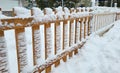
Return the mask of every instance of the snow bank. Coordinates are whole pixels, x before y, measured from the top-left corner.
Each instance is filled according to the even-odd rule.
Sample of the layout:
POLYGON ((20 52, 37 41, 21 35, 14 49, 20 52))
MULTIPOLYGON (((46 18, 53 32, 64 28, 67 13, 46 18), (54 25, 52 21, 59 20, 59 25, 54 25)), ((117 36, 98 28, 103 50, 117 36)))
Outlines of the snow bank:
POLYGON ((82 49, 78 51, 80 52, 66 63, 62 62, 60 66, 56 68, 53 69, 51 73, 119 73, 120 71, 119 72, 120 66, 120 46, 119 48, 120 40, 120 34, 117 33, 120 33, 120 21, 117 21, 115 24, 115 26, 105 34, 101 37, 97 35, 94 34, 90 36, 89 40, 86 43, 82 48, 82 49))

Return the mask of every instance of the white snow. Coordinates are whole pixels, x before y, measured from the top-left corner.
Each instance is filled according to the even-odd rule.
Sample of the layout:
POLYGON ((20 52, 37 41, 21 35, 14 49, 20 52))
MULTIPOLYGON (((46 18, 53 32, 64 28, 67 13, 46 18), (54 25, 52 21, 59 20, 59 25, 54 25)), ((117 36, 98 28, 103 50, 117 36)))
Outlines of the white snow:
POLYGON ((11 17, 6 16, 2 14, 1 10, 0 13, 0 19, 11 18, 11 17))
POLYGON ((66 7, 64 7, 64 14, 65 12, 64 18, 67 19, 69 18, 70 14, 70 10, 66 7))
POLYGON ((56 15, 58 20, 63 20, 65 18, 63 17, 65 14, 63 11, 62 7, 59 7, 55 9, 56 11, 56 15))
POLYGON ((86 43, 82 48, 83 49, 80 49, 78 54, 66 62, 67 63, 62 62, 59 67, 53 69, 51 73, 120 73, 119 68, 120 70, 120 46, 119 48, 120 40, 120 33, 119 35, 120 31, 120 21, 118 21, 114 23, 114 27, 112 28, 106 33, 102 36, 96 35, 97 34, 93 34, 89 37, 89 41, 88 39, 86 43))
POLYGON ((34 7, 32 8, 33 12, 33 16, 35 20, 35 22, 39 22, 37 21, 42 22, 43 17, 42 19, 43 16, 44 18, 44 13, 43 12, 40 8, 34 7))
POLYGON ((14 7, 14 12, 16 15, 16 17, 30 17, 31 15, 31 11, 23 7, 14 7))
POLYGON ((45 8, 44 10, 45 16, 43 18, 43 22, 55 21, 57 17, 56 16, 52 9, 50 8, 45 8))

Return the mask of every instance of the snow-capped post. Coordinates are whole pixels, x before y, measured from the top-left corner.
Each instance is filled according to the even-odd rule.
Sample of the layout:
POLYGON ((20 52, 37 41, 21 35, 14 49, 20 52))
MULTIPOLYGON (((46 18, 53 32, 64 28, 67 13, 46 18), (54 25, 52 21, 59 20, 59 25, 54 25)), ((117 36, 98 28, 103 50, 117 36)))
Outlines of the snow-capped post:
MULTIPOLYGON (((41 57, 41 54, 40 45, 41 47, 40 42, 40 31, 39 24, 41 23, 34 23, 32 27, 32 37, 33 45, 32 43, 33 47, 33 65, 38 65, 39 64, 38 60, 39 61, 41 57)), ((31 16, 36 15, 33 13, 35 13, 33 8, 32 10, 31 8, 31 16)))
POLYGON ((6 44, 4 36, 4 31, 2 30, 0 30, 0 73, 9 73, 8 66, 8 60, 7 57, 8 59, 7 54, 6 44))

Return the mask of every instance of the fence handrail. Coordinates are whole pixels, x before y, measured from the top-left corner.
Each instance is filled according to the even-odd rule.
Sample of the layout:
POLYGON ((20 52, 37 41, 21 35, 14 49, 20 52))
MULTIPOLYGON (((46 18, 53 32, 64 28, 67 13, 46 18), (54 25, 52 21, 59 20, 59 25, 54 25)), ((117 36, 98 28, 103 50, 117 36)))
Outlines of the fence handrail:
POLYGON ((33 19, 34 18, 23 18, 25 19, 21 18, 11 18, 9 19, 0 19, 1 22, 3 26, 0 27, 0 30, 4 30, 15 29, 29 26, 28 22, 29 23, 31 23, 33 19), (13 23, 12 24, 12 25, 9 24, 13 23), (7 24, 9 25, 4 25, 7 24), (18 26, 18 24, 19 24, 19 25, 18 26))

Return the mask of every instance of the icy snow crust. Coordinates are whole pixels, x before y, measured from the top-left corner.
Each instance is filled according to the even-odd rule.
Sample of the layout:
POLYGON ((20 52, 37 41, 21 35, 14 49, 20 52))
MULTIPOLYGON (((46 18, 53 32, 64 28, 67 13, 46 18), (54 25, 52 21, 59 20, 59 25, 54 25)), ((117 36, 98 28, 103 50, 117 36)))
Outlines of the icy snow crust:
POLYGON ((53 70, 51 73, 119 73, 120 71, 119 72, 120 66, 120 46, 119 48, 120 42, 120 21, 118 21, 114 23, 114 27, 112 28, 106 33, 102 36, 101 37, 98 35, 92 34, 89 38, 89 40, 87 40, 86 44, 83 46, 81 50, 79 50, 79 53, 67 62, 66 63, 62 62, 62 64, 58 67, 54 69, 53 70))

